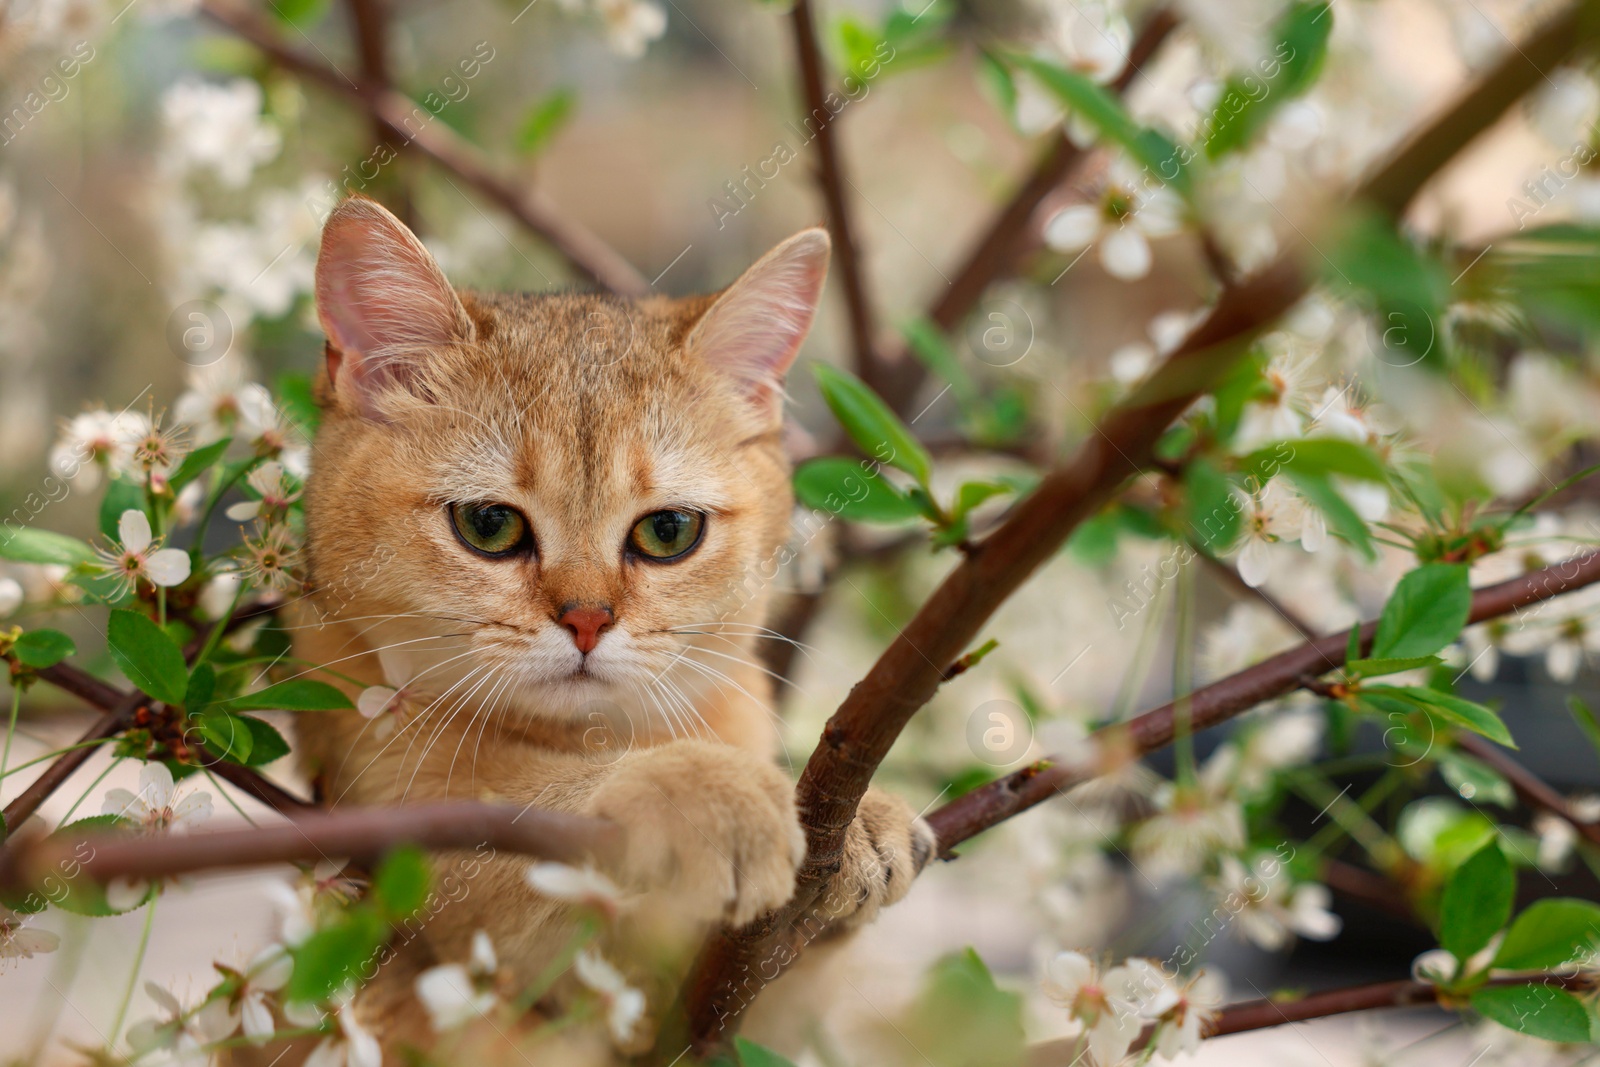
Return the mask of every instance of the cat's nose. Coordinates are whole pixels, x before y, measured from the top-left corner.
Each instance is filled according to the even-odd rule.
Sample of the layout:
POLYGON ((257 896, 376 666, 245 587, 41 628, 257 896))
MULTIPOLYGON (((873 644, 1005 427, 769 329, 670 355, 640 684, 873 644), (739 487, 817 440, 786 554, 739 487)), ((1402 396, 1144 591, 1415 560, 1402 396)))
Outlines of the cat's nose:
POLYGON ((575 644, 580 652, 586 654, 594 649, 602 632, 614 624, 614 613, 609 606, 567 604, 563 606, 557 621, 572 633, 575 644))

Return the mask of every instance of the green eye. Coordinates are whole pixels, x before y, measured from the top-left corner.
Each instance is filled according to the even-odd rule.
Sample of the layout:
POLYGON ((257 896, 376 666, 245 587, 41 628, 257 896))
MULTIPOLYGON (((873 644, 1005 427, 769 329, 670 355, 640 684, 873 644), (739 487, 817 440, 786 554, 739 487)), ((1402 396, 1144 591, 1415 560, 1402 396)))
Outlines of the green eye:
POLYGON ((456 503, 450 506, 451 517, 458 537, 469 547, 481 553, 492 556, 507 556, 523 547, 528 531, 526 520, 515 509, 499 504, 456 503))
POLYGON ((704 515, 669 509, 654 512, 639 520, 630 532, 630 543, 637 552, 648 558, 660 561, 673 560, 686 554, 697 545, 704 527, 704 515))

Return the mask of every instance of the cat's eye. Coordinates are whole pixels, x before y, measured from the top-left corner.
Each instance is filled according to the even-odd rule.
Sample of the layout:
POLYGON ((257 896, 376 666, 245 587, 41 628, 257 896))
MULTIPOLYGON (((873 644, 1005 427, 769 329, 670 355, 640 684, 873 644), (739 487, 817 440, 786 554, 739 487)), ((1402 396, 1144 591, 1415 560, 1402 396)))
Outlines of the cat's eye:
POLYGON ((455 503, 450 506, 451 519, 457 535, 466 546, 482 554, 494 557, 510 556, 523 550, 531 543, 527 522, 519 512, 505 504, 455 503))
POLYGON ((665 509, 648 514, 637 522, 630 533, 629 541, 633 549, 643 557, 657 561, 669 561, 682 557, 697 546, 704 528, 705 518, 701 514, 673 509, 665 509))

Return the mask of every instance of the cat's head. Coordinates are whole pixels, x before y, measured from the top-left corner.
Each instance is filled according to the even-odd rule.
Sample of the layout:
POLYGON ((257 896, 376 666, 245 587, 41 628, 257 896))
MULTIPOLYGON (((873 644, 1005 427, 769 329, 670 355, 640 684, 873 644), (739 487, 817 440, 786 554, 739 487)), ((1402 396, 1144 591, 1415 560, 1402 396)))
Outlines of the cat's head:
POLYGON ((781 437, 782 381, 814 318, 830 252, 825 231, 808 229, 781 243, 723 292, 711 296, 630 300, 604 295, 515 295, 457 292, 407 227, 371 200, 341 203, 325 224, 316 277, 318 313, 328 339, 326 373, 319 387, 324 413, 306 496, 309 558, 320 612, 364 632, 369 647, 388 646, 388 683, 435 695, 451 690, 525 713, 571 714, 607 697, 630 707, 672 709, 670 692, 700 689, 730 671, 729 657, 746 659, 789 528, 792 503, 781 437))

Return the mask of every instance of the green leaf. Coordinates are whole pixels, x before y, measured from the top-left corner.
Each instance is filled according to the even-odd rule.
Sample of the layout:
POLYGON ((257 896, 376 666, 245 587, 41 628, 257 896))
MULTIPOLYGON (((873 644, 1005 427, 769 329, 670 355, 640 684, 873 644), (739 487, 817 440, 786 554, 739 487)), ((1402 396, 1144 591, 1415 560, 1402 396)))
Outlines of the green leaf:
POLYGON ((1330 532, 1352 545, 1370 561, 1377 558, 1367 525, 1325 476, 1290 467, 1287 472, 1297 491, 1322 513, 1328 525, 1330 532))
POLYGON ((910 352, 933 374, 950 385, 957 399, 966 407, 976 402, 979 394, 976 385, 961 363, 944 332, 930 320, 919 316, 907 322, 902 328, 910 352))
POLYGON ((1387 474, 1381 460, 1371 448, 1354 442, 1329 438, 1309 438, 1300 440, 1280 442, 1257 449, 1243 460, 1245 470, 1264 483, 1280 469, 1303 472, 1315 475, 1339 475, 1374 482, 1387 482, 1387 474))
POLYGON ((1590 1040, 1590 1016, 1583 1003, 1570 993, 1555 986, 1530 984, 1486 987, 1471 994, 1470 1005, 1481 1015, 1515 1031, 1554 1042, 1587 1044, 1590 1040))
POLYGON ((1270 76, 1258 77, 1255 71, 1245 75, 1235 74, 1227 80, 1221 97, 1213 110, 1205 141, 1206 154, 1213 159, 1249 144, 1279 107, 1305 92, 1314 83, 1327 53, 1327 44, 1333 21, 1330 3, 1298 1, 1290 4, 1276 26, 1275 47, 1260 63, 1263 76, 1269 63, 1274 67, 1270 76))
POLYGON ((18 637, 12 648, 17 660, 26 666, 37 669, 52 666, 76 653, 76 646, 68 635, 52 629, 40 629, 27 632, 18 637))
POLYGON ((1451 724, 1470 730, 1507 747, 1517 747, 1503 722, 1495 712, 1485 706, 1427 687, 1382 687, 1369 687, 1368 693, 1390 693, 1424 707, 1433 714, 1451 724))
POLYGON ((224 455, 231 443, 232 438, 225 438, 190 452, 170 478, 170 486, 175 493, 204 473, 224 455))
POLYGON ((314 933, 291 950, 295 960, 294 969, 285 990, 285 1000, 308 1003, 319 1002, 346 986, 351 986, 361 979, 375 953, 387 937, 389 927, 375 911, 357 907, 348 912, 342 921, 314 933))
POLYGON ((422 850, 413 846, 402 846, 390 852, 373 877, 373 897, 390 923, 397 923, 414 915, 427 902, 431 881, 431 870, 429 862, 422 850))
POLYGON ((201 663, 191 673, 185 695, 184 708, 192 716, 203 712, 214 696, 216 687, 216 671, 210 663, 201 663))
POLYGON ((247 765, 253 767, 265 766, 289 754, 291 750, 287 741, 271 724, 252 716, 240 716, 239 720, 247 726, 251 735, 251 743, 247 765))
POLYGON ((1510 918, 1516 887, 1515 875, 1497 841, 1490 841, 1454 871, 1445 886, 1440 904, 1440 945, 1463 962, 1484 947, 1510 918))
POLYGON ((1225 552, 1237 536, 1243 510, 1232 483, 1213 463, 1204 458, 1196 458, 1187 465, 1183 477, 1186 496, 1184 520, 1192 540, 1213 555, 1225 552))
POLYGON ((100 503, 98 518, 98 525, 101 533, 110 540, 120 543, 119 521, 126 510, 145 511, 145 493, 142 486, 124 477, 112 475, 100 503))
POLYGON ((111 611, 108 626, 108 642, 111 655, 126 677, 143 692, 156 699, 171 704, 182 704, 187 688, 188 674, 182 651, 174 640, 147 617, 135 611, 117 609, 111 611))
POLYGON ((969 482, 963 484, 958 488, 951 518, 960 519, 968 515, 973 510, 992 497, 1011 492, 1010 486, 992 482, 969 482))
POLYGON ((249 762, 253 741, 253 731, 242 717, 231 714, 219 706, 208 709, 192 720, 211 755, 245 765, 249 762))
POLYGON ((922 518, 922 511, 914 500, 899 490, 880 474, 865 471, 861 462, 840 457, 823 457, 805 462, 796 470, 793 481, 796 496, 805 506, 838 515, 853 521, 897 524, 922 518))
POLYGON ((282 22, 292 27, 303 28, 312 24, 320 19, 327 6, 327 0, 273 0, 270 6, 275 16, 282 22))
POLYGON ((737 1036, 734 1040, 735 1049, 740 1067, 795 1067, 792 1061, 776 1052, 742 1036, 737 1036))
POLYGON ((1573 718, 1597 754, 1600 755, 1600 725, 1593 712, 1581 698, 1575 695, 1568 695, 1568 709, 1573 718))
POLYGON ((1401 658, 1432 655, 1458 638, 1470 613, 1471 595, 1466 564, 1431 563, 1414 569, 1403 577, 1386 604, 1380 618, 1372 652, 1373 658, 1401 658))
POLYGON ((534 103, 522 123, 517 135, 516 146, 520 153, 530 156, 536 155, 542 151, 571 118, 577 102, 576 92, 567 87, 560 87, 534 103))
POLYGON ((1129 115, 1117 98, 1087 76, 1031 56, 1017 55, 1011 57, 1012 64, 1028 72, 1075 114, 1085 119, 1107 139, 1127 150, 1134 160, 1145 167, 1153 179, 1171 185, 1187 196, 1191 183, 1188 168, 1188 151, 1179 147, 1162 133, 1138 123, 1129 115))
POLYGON ((1515 805, 1515 793, 1508 780, 1483 762, 1458 751, 1448 750, 1438 754, 1438 768, 1441 777, 1460 797, 1474 802, 1487 801, 1508 809, 1515 805))
POLYGON ((1593 951, 1600 942, 1600 905, 1576 898, 1547 898, 1535 902, 1522 912, 1512 924, 1496 955, 1493 967, 1512 970, 1541 970, 1554 968, 1593 951))
POLYGON ((1003 1067, 1024 1063, 1025 1038, 1022 1026, 1022 997, 997 987, 987 967, 972 949, 939 959, 926 975, 918 997, 896 1030, 912 1046, 904 1050, 910 1058, 922 1058, 932 1067, 1003 1067), (915 1049, 924 1049, 926 1056, 916 1057, 915 1049))
POLYGON ((1438 656, 1423 656, 1396 658, 1369 658, 1348 660, 1345 666, 1346 672, 1354 677, 1375 677, 1438 665, 1443 662, 1438 656))
POLYGON ((0 533, 0 557, 17 562, 71 566, 87 563, 97 559, 90 545, 78 539, 49 531, 31 528, 11 528, 8 524, 0 533))
POLYGON ((1430 366, 1443 366, 1439 332, 1440 308, 1450 291, 1449 277, 1436 262, 1426 258, 1396 233, 1391 222, 1378 214, 1363 212, 1350 216, 1328 249, 1326 280, 1337 289, 1366 293, 1376 309, 1382 350, 1377 353, 1379 360, 1392 366, 1409 366, 1427 361, 1430 366))
POLYGON ((813 366, 823 397, 845 430, 866 455, 904 471, 926 488, 931 472, 931 460, 923 447, 889 407, 861 380, 844 371, 820 363, 813 366))
POLYGON ((1008 67, 987 50, 978 53, 978 71, 981 82, 1002 114, 1015 125, 1019 95, 1015 81, 1008 67))
POLYGON ((309 679, 291 679, 221 702, 215 706, 233 712, 260 710, 313 711, 344 710, 353 706, 346 695, 330 684, 309 679))
POLYGON ((279 409, 302 434, 308 437, 313 436, 320 422, 321 412, 315 400, 313 384, 309 375, 297 373, 284 373, 276 379, 275 388, 279 409))

